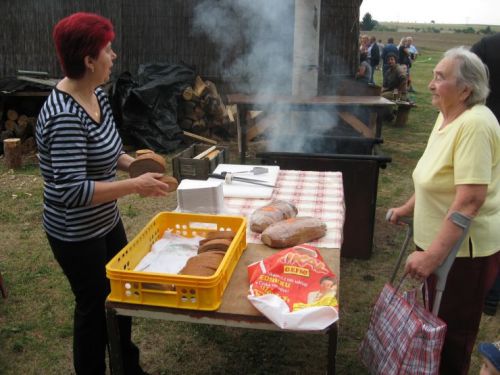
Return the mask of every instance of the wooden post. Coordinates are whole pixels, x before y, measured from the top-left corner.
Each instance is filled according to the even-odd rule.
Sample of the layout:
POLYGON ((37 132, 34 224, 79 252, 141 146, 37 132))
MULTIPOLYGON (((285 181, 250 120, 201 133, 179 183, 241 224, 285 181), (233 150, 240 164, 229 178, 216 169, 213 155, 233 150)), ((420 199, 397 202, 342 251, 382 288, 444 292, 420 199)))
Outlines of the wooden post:
POLYGON ((5 287, 3 279, 1 273, 0 274, 0 292, 3 298, 6 299, 7 297, 8 296, 6 287, 5 287))
POLYGON ((395 122, 395 126, 397 127, 401 127, 405 126, 408 120, 409 114, 411 107, 411 105, 407 104, 399 104, 398 107, 395 122))
POLYGON ((20 138, 8 138, 3 141, 4 149, 4 154, 6 165, 8 169, 19 169, 22 164, 22 153, 21 142, 20 138))

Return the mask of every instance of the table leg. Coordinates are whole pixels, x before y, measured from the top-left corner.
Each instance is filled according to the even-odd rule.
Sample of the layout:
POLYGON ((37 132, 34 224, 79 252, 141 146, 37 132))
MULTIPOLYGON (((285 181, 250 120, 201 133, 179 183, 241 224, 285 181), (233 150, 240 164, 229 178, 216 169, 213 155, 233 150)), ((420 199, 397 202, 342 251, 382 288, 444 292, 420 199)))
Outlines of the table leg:
POLYGON ((108 348, 110 368, 112 375, 120 375, 124 374, 123 359, 121 354, 120 341, 120 334, 119 330, 116 310, 112 307, 106 305, 106 318, 108 337, 108 348))
POLYGON ((7 290, 4 284, 4 282, 1 273, 0 274, 0 291, 3 298, 6 299, 8 294, 7 295, 7 290))
POLYGON ((327 375, 335 375, 336 358, 337 346, 338 328, 338 324, 334 323, 328 332, 328 364, 327 375))
POLYGON ((382 127, 383 113, 384 109, 378 109, 373 113, 375 113, 376 119, 376 124, 375 137, 377 138, 381 138, 382 134, 382 127))
POLYGON ((240 153, 240 164, 246 164, 247 141, 247 123, 246 119, 247 113, 247 109, 245 106, 241 106, 238 109, 238 124, 240 128, 239 136, 240 146, 241 146, 240 153))

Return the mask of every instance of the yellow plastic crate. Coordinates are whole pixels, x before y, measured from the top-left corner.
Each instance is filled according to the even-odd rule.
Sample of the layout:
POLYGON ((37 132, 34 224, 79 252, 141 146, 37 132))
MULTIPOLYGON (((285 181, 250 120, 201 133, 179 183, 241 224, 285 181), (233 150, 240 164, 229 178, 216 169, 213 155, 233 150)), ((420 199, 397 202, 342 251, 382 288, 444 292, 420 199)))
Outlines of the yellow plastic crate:
POLYGON ((215 310, 220 306, 223 293, 242 253, 246 247, 246 219, 242 217, 168 212, 161 212, 154 217, 139 234, 106 265, 106 273, 111 285, 111 294, 107 297, 110 301, 198 310, 215 310), (196 235, 203 237, 210 231, 234 231, 236 235, 216 272, 211 276, 206 277, 172 274, 139 272, 134 270, 137 265, 150 250, 152 245, 163 236, 164 232, 169 229, 186 237, 192 237, 196 235))

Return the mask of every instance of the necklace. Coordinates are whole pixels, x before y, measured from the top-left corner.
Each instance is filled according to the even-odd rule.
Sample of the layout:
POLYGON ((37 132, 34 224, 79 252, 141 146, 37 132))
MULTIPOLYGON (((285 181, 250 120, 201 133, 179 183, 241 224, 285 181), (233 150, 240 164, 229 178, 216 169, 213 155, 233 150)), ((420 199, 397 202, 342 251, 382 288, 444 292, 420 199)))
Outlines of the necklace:
POLYGON ((75 94, 77 95, 73 94, 74 99, 94 120, 99 120, 100 116, 100 110, 99 105, 94 93, 91 94, 90 99, 84 100, 83 96, 82 96, 78 93, 75 94))
POLYGON ((75 102, 94 120, 98 122, 100 121, 100 107, 95 93, 93 89, 88 88, 89 85, 79 83, 71 79, 65 78, 58 84, 58 88, 70 95, 75 102))

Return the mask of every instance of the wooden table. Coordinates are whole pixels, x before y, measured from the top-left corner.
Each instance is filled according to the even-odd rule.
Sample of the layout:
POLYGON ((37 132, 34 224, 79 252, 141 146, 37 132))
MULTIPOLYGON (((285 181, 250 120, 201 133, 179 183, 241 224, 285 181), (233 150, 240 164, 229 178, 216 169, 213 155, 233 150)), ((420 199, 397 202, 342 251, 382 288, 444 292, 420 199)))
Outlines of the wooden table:
MULTIPOLYGON (((229 283, 224 293, 221 307, 216 311, 208 311, 186 310, 106 301, 106 315, 110 350, 111 366, 113 375, 124 373, 123 366, 119 344, 120 340, 116 317, 119 315, 195 323, 277 331, 281 330, 270 321, 251 305, 247 298, 248 288, 247 265, 276 253, 276 250, 260 244, 248 244, 247 248, 243 253, 236 267, 229 283)), ((324 334, 328 335, 328 374, 335 374, 335 359, 337 347, 338 324, 336 322, 323 331, 299 332, 304 333, 324 334)), ((340 284, 340 250, 320 248, 320 252, 324 260, 337 276, 340 284)))
POLYGON ((238 106, 238 131, 240 158, 241 164, 245 164, 247 147, 248 112, 252 110, 265 110, 271 108, 276 111, 280 110, 293 111, 316 111, 320 110, 335 111, 340 118, 363 136, 372 138, 381 136, 382 122, 381 110, 394 105, 392 101, 379 96, 320 96, 305 98, 290 96, 258 96, 238 94, 229 94, 227 97, 227 104, 238 106), (360 109, 369 113, 368 122, 361 120, 357 113, 360 109))

